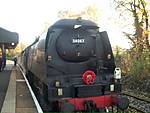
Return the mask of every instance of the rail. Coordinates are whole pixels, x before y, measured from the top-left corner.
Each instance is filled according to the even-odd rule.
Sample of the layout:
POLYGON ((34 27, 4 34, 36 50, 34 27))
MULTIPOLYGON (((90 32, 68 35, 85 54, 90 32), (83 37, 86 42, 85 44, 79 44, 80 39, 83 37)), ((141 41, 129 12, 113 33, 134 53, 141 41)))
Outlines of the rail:
POLYGON ((150 100, 142 98, 142 97, 128 93, 129 92, 123 92, 122 95, 124 95, 128 97, 130 101, 130 103, 129 108, 132 109, 137 110, 135 111, 143 113, 150 112, 150 107, 149 109, 150 104, 150 100))

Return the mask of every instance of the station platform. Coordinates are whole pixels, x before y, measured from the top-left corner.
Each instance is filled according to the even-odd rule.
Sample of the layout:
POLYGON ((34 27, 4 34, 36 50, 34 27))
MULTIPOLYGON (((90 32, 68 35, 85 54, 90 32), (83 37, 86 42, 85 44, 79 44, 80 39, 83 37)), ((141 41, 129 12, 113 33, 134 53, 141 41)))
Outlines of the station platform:
POLYGON ((1 113, 37 113, 37 110, 33 100, 30 92, 28 88, 24 78, 19 68, 20 67, 14 66, 13 67, 13 62, 11 61, 7 61, 6 66, 3 72, 1 72, 0 71, 0 76, 1 74, 2 73, 6 75, 10 76, 9 82, 8 83, 8 87, 6 93, 4 97, 5 97, 3 102, 1 106, 2 106, 1 109, 1 113), (9 70, 10 73, 5 73, 9 70), (11 75, 8 75, 9 74, 11 75))

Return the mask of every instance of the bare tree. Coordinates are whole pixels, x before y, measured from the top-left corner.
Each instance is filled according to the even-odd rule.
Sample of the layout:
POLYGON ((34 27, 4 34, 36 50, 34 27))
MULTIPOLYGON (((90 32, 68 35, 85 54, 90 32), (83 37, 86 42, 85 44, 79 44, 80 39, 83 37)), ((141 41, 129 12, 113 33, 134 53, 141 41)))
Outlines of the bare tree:
POLYGON ((64 18, 75 19, 81 17, 85 18, 86 19, 92 20, 96 22, 99 20, 100 11, 98 9, 96 5, 91 5, 89 6, 82 11, 80 12, 76 12, 72 10, 59 11, 58 13, 58 17, 60 18, 64 18))
POLYGON ((142 52, 143 49, 146 48, 150 50, 149 37, 149 20, 148 20, 149 18, 148 11, 146 7, 148 5, 146 1, 147 0, 115 0, 115 2, 117 5, 116 9, 123 9, 121 10, 126 11, 131 14, 132 14, 132 15, 131 19, 132 17, 134 22, 133 24, 135 29, 135 33, 134 34, 130 34, 125 32, 124 33, 131 42, 132 42, 133 46, 134 47, 138 49, 138 50, 142 52))

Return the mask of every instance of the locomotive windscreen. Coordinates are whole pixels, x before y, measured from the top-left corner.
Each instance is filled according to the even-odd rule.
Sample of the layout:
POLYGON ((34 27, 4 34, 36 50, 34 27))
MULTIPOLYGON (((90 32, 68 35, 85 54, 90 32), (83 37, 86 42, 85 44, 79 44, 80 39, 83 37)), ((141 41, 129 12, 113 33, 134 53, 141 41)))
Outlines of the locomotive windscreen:
POLYGON ((80 27, 81 28, 73 29, 66 29, 62 31, 57 39, 56 44, 56 49, 60 57, 67 61, 74 62, 80 62, 88 60, 89 58, 95 54, 95 47, 96 41, 95 43, 95 38, 92 37, 92 34, 95 33, 96 29, 87 29, 80 27))

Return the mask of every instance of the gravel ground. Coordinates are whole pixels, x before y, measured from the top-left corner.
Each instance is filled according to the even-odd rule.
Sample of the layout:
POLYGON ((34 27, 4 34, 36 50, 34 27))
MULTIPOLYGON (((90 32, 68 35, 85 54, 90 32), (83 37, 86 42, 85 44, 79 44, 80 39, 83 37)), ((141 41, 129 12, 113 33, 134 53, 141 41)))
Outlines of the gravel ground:
MULTIPOLYGON (((137 78, 132 76, 123 76, 122 79, 123 86, 122 84, 123 91, 127 91, 133 93, 133 94, 138 96, 144 99, 150 100, 150 76, 146 76, 141 78, 137 78)), ((146 112, 150 112, 150 103, 145 102, 138 100, 132 99, 134 98, 129 98, 130 100, 130 105, 141 109, 142 111, 146 112)))
POLYGON ((136 93, 136 92, 141 93, 143 93, 149 95, 149 97, 150 97, 149 93, 150 95, 150 76, 147 76, 142 78, 138 78, 138 79, 132 76, 124 76, 123 78, 122 76, 123 90, 131 90, 136 93))

